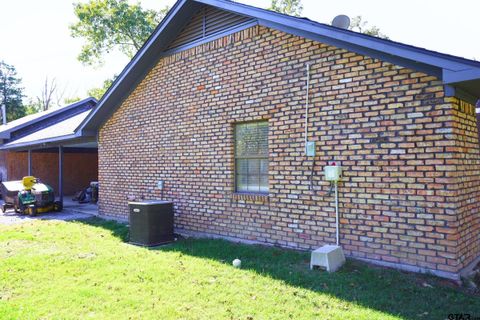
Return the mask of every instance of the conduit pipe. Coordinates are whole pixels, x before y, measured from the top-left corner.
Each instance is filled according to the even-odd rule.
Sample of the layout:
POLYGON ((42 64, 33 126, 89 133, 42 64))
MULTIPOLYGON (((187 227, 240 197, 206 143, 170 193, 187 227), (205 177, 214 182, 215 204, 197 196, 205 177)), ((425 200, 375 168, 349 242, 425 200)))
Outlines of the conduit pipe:
POLYGON ((306 148, 308 140, 308 128, 309 100, 309 95, 310 75, 310 65, 308 64, 306 64, 306 89, 305 108, 305 131, 304 135, 305 141, 305 148, 306 148))
POLYGON ((339 246, 339 208, 338 189, 338 181, 336 181, 334 182, 335 186, 335 204, 336 222, 336 245, 339 246))

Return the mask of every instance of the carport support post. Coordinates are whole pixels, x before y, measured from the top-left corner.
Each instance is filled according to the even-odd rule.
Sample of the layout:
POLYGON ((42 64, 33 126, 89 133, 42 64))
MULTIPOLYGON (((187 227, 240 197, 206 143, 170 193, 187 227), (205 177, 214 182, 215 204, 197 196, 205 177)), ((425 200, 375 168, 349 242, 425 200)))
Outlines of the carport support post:
POLYGON ((32 174, 32 152, 30 148, 28 151, 28 176, 31 176, 32 174))
POLYGON ((58 174, 59 179, 58 183, 59 191, 59 200, 62 204, 63 206, 63 147, 61 146, 60 145, 58 150, 59 154, 59 176, 58 174))

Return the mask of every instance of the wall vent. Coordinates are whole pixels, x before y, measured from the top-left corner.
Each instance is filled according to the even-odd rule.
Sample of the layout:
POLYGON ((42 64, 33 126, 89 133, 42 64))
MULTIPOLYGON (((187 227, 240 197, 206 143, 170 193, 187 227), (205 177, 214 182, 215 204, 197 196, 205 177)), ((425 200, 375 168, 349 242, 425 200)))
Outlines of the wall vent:
POLYGON ((232 13, 208 6, 204 6, 195 14, 194 14, 190 20, 175 39, 170 45, 167 50, 180 47, 189 43, 208 37, 237 26, 253 20, 252 18, 232 13))

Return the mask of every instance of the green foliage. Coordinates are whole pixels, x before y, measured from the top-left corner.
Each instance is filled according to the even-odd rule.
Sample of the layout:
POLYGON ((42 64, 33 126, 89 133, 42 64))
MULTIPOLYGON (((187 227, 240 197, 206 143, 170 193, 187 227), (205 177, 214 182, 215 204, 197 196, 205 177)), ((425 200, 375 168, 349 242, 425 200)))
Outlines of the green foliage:
MULTIPOLYGON (((16 69, 12 66, 7 64, 3 61, 0 61, 0 104, 2 103, 6 105, 7 121, 9 122, 22 117, 26 115, 26 111, 22 101, 23 97, 23 89, 21 86, 21 79, 17 75, 16 69)), ((1 112, 0 117, 1 119, 1 112)))
POLYGON ((127 0, 91 0, 86 3, 74 3, 74 11, 78 21, 70 26, 71 35, 76 38, 82 38, 86 41, 78 58, 83 63, 89 65, 95 65, 103 62, 103 55, 116 48, 129 57, 131 57, 138 51, 168 10, 168 8, 158 11, 143 9, 139 3, 130 5, 127 0))
POLYGON ((41 109, 34 105, 27 105, 26 108, 26 115, 29 115, 37 113, 41 111, 41 109))
POLYGON ((0 319, 7 319, 212 319, 417 319, 446 319, 449 313, 461 312, 480 315, 480 299, 444 285, 433 277, 406 274, 398 271, 377 268, 351 261, 339 271, 331 274, 319 270, 309 271, 309 253, 225 242, 218 240, 188 239, 157 248, 144 248, 127 244, 128 228, 123 224, 95 219, 87 221, 69 221, 39 220, 8 226, 0 226, 0 319), (242 267, 238 269, 231 267, 234 258, 242 259, 242 267))
POLYGON ((39 100, 37 99, 30 99, 26 105, 25 108, 26 115, 34 114, 39 112, 42 110, 42 106, 39 100))
POLYGON ((377 37, 385 39, 389 39, 389 37, 382 33, 378 27, 376 26, 368 26, 368 21, 363 21, 363 18, 360 16, 356 16, 351 19, 351 23, 349 29, 350 30, 358 32, 377 37))
POLYGON ((272 0, 270 9, 269 10, 277 11, 277 12, 289 15, 295 16, 299 16, 301 15, 303 10, 303 6, 301 2, 301 0, 272 0))
POLYGON ((103 82, 103 86, 98 88, 93 88, 87 91, 87 94, 92 97, 97 98, 95 99, 100 100, 105 93, 110 87, 114 81, 116 79, 117 75, 114 75, 112 78, 108 79, 103 82))
POLYGON ((80 97, 76 96, 74 97, 70 97, 64 98, 63 103, 63 105, 69 105, 79 101, 82 100, 80 97))
MULTIPOLYGON (((42 99, 37 97, 37 98, 29 100, 25 107, 26 115, 34 114, 43 111, 47 110, 49 109, 45 109, 42 99)), ((81 100, 81 98, 79 97, 68 97, 63 99, 63 102, 59 101, 53 106, 64 106, 72 104, 81 100)))

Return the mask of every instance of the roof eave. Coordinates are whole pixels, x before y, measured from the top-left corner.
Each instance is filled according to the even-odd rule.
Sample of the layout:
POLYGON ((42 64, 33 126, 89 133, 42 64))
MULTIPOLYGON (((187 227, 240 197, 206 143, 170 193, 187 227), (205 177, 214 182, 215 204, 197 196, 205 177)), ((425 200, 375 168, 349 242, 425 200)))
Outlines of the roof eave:
POLYGON ((0 150, 13 150, 24 149, 35 148, 36 146, 40 146, 45 144, 54 142, 65 141, 71 139, 76 138, 76 134, 71 134, 67 135, 39 140, 29 142, 21 143, 12 143, 11 145, 7 144, 1 147, 0 146, 0 150))
POLYGON ((86 98, 66 106, 42 116, 31 120, 1 132, 0 133, 0 139, 11 139, 11 133, 15 131, 19 130, 33 124, 44 120, 54 116, 73 109, 86 104, 91 103, 95 105, 98 101, 92 97, 86 98))
POLYGON ((330 38, 383 52, 386 54, 400 56, 415 61, 455 71, 465 70, 465 65, 478 64, 477 68, 480 68, 480 63, 457 57, 447 55, 424 49, 419 48, 347 30, 316 22, 282 14, 275 12, 235 2, 223 0, 193 0, 193 1, 218 7, 225 10, 255 17, 265 24, 269 22, 276 26, 281 25, 287 26, 292 29, 305 30, 322 36, 326 38, 330 38))
POLYGON ((453 71, 445 69, 443 71, 443 81, 447 84, 449 84, 461 82, 475 80, 480 79, 480 70, 478 69, 473 69, 469 68, 471 69, 466 69, 458 71, 453 71))
POLYGON ((86 136, 79 136, 75 134, 71 134, 50 138, 44 139, 28 142, 9 145, 8 144, 1 147, 0 146, 0 150, 18 151, 32 149, 40 149, 63 145, 74 142, 77 143, 84 140, 89 142, 96 140, 92 137, 86 136))

